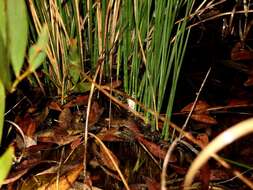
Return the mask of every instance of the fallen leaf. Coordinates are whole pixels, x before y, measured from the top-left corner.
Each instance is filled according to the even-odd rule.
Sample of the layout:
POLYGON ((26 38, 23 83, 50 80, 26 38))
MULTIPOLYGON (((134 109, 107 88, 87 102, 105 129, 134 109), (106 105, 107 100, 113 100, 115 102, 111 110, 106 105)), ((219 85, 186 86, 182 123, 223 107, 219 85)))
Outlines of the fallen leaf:
POLYGON ((200 169, 200 177, 201 185, 201 189, 209 189, 210 174, 210 170, 208 162, 204 164, 200 169))
POLYGON ((63 164, 60 168, 59 166, 60 165, 54 165, 50 167, 49 168, 42 171, 36 174, 36 176, 46 175, 51 174, 57 174, 59 172, 59 168, 60 170, 60 174, 64 174, 72 170, 72 169, 77 167, 77 165, 67 165, 63 164))
MULTIPOLYGON (((194 113, 201 113, 205 112, 209 107, 210 109, 210 106, 206 101, 200 100, 199 101, 198 100, 194 109, 194 113)), ((192 103, 191 103, 187 105, 183 108, 182 108, 180 112, 190 112, 194 103, 193 101, 192 103)))
POLYGON ((103 108, 100 106, 99 105, 95 100, 92 104, 89 115, 89 123, 88 121, 89 126, 93 126, 100 118, 101 114, 102 115, 104 108, 103 108))
POLYGON ((58 170, 59 172, 59 165, 55 165, 57 166, 53 166, 40 172, 35 175, 36 176, 44 175, 49 174, 56 174, 57 172, 58 170))
POLYGON ((52 110, 58 111, 62 111, 62 109, 58 102, 54 101, 52 101, 48 104, 48 108, 52 110))
POLYGON ((28 167, 27 169, 20 170, 16 172, 11 172, 7 178, 5 179, 1 185, 13 183, 18 180, 29 171, 28 167))
POLYGON ((124 140, 120 134, 121 132, 120 133, 119 128, 110 128, 108 129, 102 129, 97 135, 97 137, 103 141, 112 142, 120 142, 124 141, 124 140))
POLYGON ((24 160, 19 164, 15 167, 15 170, 12 170, 9 174, 8 176, 3 183, 3 184, 7 184, 12 183, 16 181, 22 177, 24 175, 31 169, 42 162, 41 161, 40 159, 32 158, 34 159, 30 159, 24 160))
POLYGON ((71 112, 69 108, 64 108, 60 114, 58 119, 59 121, 59 126, 62 128, 66 129, 71 127, 71 122, 73 117, 71 112))
POLYGON ((79 182, 75 181, 73 185, 72 184, 71 188, 68 189, 71 190, 85 190, 83 189, 88 190, 104 190, 102 189, 94 186, 90 186, 79 182))
MULTIPOLYGON (((28 127, 30 124, 35 122, 29 113, 26 113, 23 117, 17 116, 15 119, 15 123, 17 123, 17 124, 26 136, 28 133, 28 127)), ((29 133, 32 133, 31 132, 31 130, 29 130, 29 133)), ((28 134, 30 135, 31 135, 31 134, 28 134)))
POLYGON ((179 166, 178 166, 174 164, 170 164, 169 167, 171 167, 177 174, 182 175, 186 175, 186 174, 188 170, 189 169, 179 166))
POLYGON ((241 42, 237 42, 232 49, 231 54, 231 60, 234 61, 244 61, 253 60, 253 52, 249 50, 244 48, 241 42))
MULTIPOLYGON (((145 139, 144 137, 140 136, 137 137, 138 142, 142 143, 151 153, 153 155, 156 157, 164 160, 165 157, 167 152, 164 150, 158 145, 145 139)), ((177 161, 177 160, 176 156, 172 154, 170 160, 168 161, 172 163, 177 161)))
POLYGON ((49 190, 47 189, 53 190, 57 190, 57 186, 59 190, 68 190, 79 176, 82 170, 83 170, 83 166, 81 163, 74 168, 65 174, 60 177, 59 181, 55 179, 57 178, 56 177, 49 183, 45 184, 42 186, 37 189, 39 190, 49 190))
POLYGON ((76 149, 78 146, 82 144, 82 138, 80 138, 82 137, 78 138, 73 141, 72 141, 70 145, 71 149, 72 150, 76 149))
POLYGON ((248 87, 253 86, 253 75, 248 75, 248 79, 244 82, 244 86, 248 87))
POLYGON ((34 139, 30 137, 25 135, 24 137, 26 137, 24 139, 25 143, 24 141, 25 145, 25 148, 31 147, 32 146, 37 145, 36 139, 35 141, 34 139))
POLYGON ((89 104, 88 103, 89 95, 80 95, 82 96, 77 96, 72 100, 68 102, 68 103, 63 106, 63 108, 70 108, 76 106, 80 106, 89 104))
POLYGON ((112 81, 112 83, 108 83, 104 85, 103 85, 100 87, 106 90, 111 90, 111 88, 114 89, 120 87, 122 83, 122 81, 118 80, 114 80, 116 81, 112 81))
POLYGON ((115 156, 113 152, 108 149, 106 151, 99 143, 98 145, 94 144, 93 145, 93 150, 95 154, 99 161, 99 163, 103 165, 104 166, 105 166, 113 171, 117 171, 112 161, 108 155, 109 153, 118 167, 119 165, 119 161, 117 157, 115 156))
POLYGON ((152 178, 145 177, 145 181, 147 185, 148 189, 149 190, 160 190, 160 183, 156 181, 154 180, 156 179, 150 179, 152 178))
POLYGON ((191 117, 193 120, 207 124, 214 125, 218 123, 214 118, 206 114, 192 114, 191 117))
POLYGON ((228 106, 239 106, 248 105, 250 102, 250 100, 245 98, 243 99, 229 99, 227 105, 228 106))
MULTIPOLYGON (((115 119, 111 121, 110 124, 112 127, 116 128, 125 127, 131 131, 134 135, 135 136, 141 135, 142 137, 142 133, 141 133, 139 128, 137 124, 131 119, 115 119)), ((109 126, 109 123, 108 124, 109 126)))
POLYGON ((23 149, 22 153, 23 151, 23 156, 26 157, 28 157, 32 155, 38 154, 40 151, 48 149, 53 145, 51 144, 45 143, 41 143, 37 145, 33 145, 28 147, 24 149, 23 149))
POLYGON ((143 190, 143 186, 146 184, 132 184, 128 186, 131 188, 129 189, 134 190, 143 190))
POLYGON ((33 120, 32 119, 28 126, 26 133, 27 136, 29 137, 33 137, 35 133, 38 126, 36 122, 33 120))
POLYGON ((54 143, 60 145, 65 145, 70 143, 76 140, 81 137, 81 134, 76 134, 70 135, 65 129, 57 127, 53 128, 55 129, 44 130, 38 133, 37 132, 36 138, 37 136, 37 141, 47 143, 54 143))
POLYGON ((109 169, 108 168, 101 165, 100 164, 100 168, 106 173, 106 175, 110 176, 119 181, 121 181, 121 179, 119 175, 117 173, 113 172, 109 169))
POLYGON ((205 133, 199 133, 196 138, 197 142, 203 146, 203 147, 207 146, 209 142, 209 138, 207 134, 205 133))
POLYGON ((229 172, 224 169, 211 169, 210 174, 210 180, 214 181, 221 180, 227 180, 231 178, 232 177, 229 172))

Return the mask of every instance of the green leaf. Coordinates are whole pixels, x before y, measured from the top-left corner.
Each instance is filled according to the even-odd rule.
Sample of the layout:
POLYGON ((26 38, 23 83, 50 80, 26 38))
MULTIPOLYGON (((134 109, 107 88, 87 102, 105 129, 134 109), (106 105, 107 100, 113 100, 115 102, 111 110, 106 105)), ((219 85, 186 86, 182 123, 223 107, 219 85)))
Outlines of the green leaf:
POLYGON ((32 72, 34 71, 42 64, 46 57, 46 49, 48 42, 49 38, 47 29, 46 25, 44 25, 41 32, 39 36, 39 38, 36 44, 32 46, 29 50, 29 56, 28 61, 29 59, 30 68, 32 72))
POLYGON ((0 80, 2 80, 2 82, 6 88, 10 90, 11 86, 11 77, 9 61, 7 56, 6 47, 5 47, 3 39, 1 35, 0 36, 0 70, 1 72, 0 76, 0 80))
MULTIPOLYGON (((4 121, 5 104, 5 89, 3 84, 1 80, 0 81, 0 146, 1 144, 2 136, 4 121)), ((1 167, 1 163, 0 165, 1 167)))
POLYGON ((89 82, 80 82, 75 86, 74 91, 74 92, 78 93, 82 93, 90 91, 91 85, 91 83, 89 82))
POLYGON ((9 147, 5 152, 0 158, 0 164, 1 168, 0 173, 0 188, 4 180, 7 176, 11 168, 12 164, 12 158, 14 154, 14 149, 13 147, 9 147))
POLYGON ((9 47, 13 70, 17 78, 20 74, 20 73, 23 63, 27 44, 28 32, 27 13, 25 1, 23 0, 7 0, 7 4, 8 32, 8 39, 10 43, 9 47))
POLYGON ((31 66, 30 68, 33 73, 41 64, 42 64, 46 57, 46 53, 44 51, 38 52, 37 53, 37 48, 34 46, 32 46, 29 50, 29 55, 31 52, 33 59, 30 60, 30 56, 29 58, 29 62, 31 66), (37 55, 35 56, 32 55, 37 55))
POLYGON ((75 85, 78 81, 80 77, 81 67, 80 57, 79 52, 77 46, 77 40, 75 39, 71 39, 69 54, 69 62, 70 64, 69 69, 69 73, 71 77, 71 82, 75 85))
POLYGON ((43 25, 41 32, 39 36, 39 38, 36 44, 37 46, 43 50, 47 50, 46 49, 48 43, 49 37, 47 27, 46 25, 43 25))
POLYGON ((2 0, 0 2, 0 35, 2 36, 4 43, 5 45, 6 43, 6 13, 5 6, 5 2, 6 1, 2 0))

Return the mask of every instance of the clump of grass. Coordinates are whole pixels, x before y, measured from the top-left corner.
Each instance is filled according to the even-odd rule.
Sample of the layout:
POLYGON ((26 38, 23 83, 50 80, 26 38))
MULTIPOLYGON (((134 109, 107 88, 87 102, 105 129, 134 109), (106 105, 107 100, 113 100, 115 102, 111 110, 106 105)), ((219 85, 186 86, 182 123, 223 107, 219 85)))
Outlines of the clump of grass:
MULTIPOLYGON (((193 1, 142 1, 144 2, 135 1, 132 3, 128 3, 124 2, 122 5, 122 16, 120 22, 123 29, 122 38, 119 44, 119 54, 121 55, 124 69, 124 88, 126 92, 140 100, 146 107, 151 109, 160 114, 163 105, 167 105, 166 112, 166 117, 169 122, 172 111, 173 103, 175 95, 177 83, 189 35, 189 30, 186 29, 187 23, 187 18, 191 12, 193 1), (179 19, 182 14, 185 19, 175 25, 177 19, 179 19), (167 95, 165 93, 167 89, 167 95)), ((149 112, 145 112, 146 117, 151 120, 153 128, 158 125, 158 117, 153 118, 149 112)), ((165 122, 163 130, 163 137, 168 140, 168 122, 165 122)), ((141 111, 140 107, 136 108, 141 111)))
MULTIPOLYGON (((158 115, 161 111, 163 105, 167 105, 165 112, 168 121, 171 115, 176 88, 177 83, 187 43, 189 32, 186 27, 194 0, 182 1, 156 1, 152 0, 142 1, 122 1, 118 0, 112 1, 97 1, 93 4, 90 0, 84 1, 67 1, 62 3, 59 1, 37 1, 29 0, 29 8, 31 15, 31 30, 34 37, 41 29, 41 25, 44 24, 49 28, 49 44, 47 50, 48 61, 44 64, 43 69, 56 88, 58 93, 62 98, 62 103, 67 94, 71 93, 76 86, 80 85, 89 90, 89 85, 85 87, 84 79, 80 73, 87 71, 94 72, 99 63, 101 65, 100 74, 98 80, 100 84, 103 80, 111 82, 116 75, 116 80, 123 79, 124 91, 141 102, 147 108, 155 111, 158 115), (185 18, 176 24, 176 19, 185 18)), ((152 123, 153 129, 158 129, 158 117, 136 106, 134 109, 141 112, 146 116, 146 120, 152 123)), ((168 140, 168 122, 165 122, 163 133, 163 137, 168 140)))

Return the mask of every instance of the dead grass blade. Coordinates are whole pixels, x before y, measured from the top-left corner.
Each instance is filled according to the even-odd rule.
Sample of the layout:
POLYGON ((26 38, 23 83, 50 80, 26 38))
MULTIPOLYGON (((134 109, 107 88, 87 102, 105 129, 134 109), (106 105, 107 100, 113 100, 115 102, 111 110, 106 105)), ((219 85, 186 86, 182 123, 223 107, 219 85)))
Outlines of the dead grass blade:
MULTIPOLYGON (((226 130, 209 143, 210 144, 204 148, 193 162, 190 167, 186 175, 184 183, 184 189, 186 189, 191 186, 191 185, 193 181, 194 177, 200 168, 207 162, 209 158, 214 156, 218 151, 230 144, 234 141, 244 136, 253 132, 253 118, 246 120, 239 123, 226 130)), ((240 179, 247 185, 252 189, 253 189, 253 183, 247 179, 245 178, 239 173, 237 177, 240 179)))
POLYGON ((114 159, 110 152, 103 142, 95 135, 91 133, 89 133, 89 135, 96 139, 101 146, 101 148, 103 148, 105 152, 108 156, 111 161, 111 162, 118 173, 126 189, 126 190, 130 190, 130 189, 125 178, 119 168, 116 161, 114 159))

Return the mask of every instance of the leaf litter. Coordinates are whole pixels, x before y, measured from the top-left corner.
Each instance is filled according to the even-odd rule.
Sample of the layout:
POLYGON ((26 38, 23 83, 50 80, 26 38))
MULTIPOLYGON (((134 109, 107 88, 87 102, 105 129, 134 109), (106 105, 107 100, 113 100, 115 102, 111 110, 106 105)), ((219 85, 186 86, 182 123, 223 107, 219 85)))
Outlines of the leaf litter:
MULTIPOLYGON (((101 100, 107 100, 102 94, 100 99, 93 98, 90 111, 88 131, 101 140, 108 149, 107 151, 96 139, 89 137, 87 158, 88 162, 86 182, 84 180, 83 171, 83 136, 86 118, 86 111, 89 97, 86 93, 68 96, 65 104, 61 105, 59 99, 49 99, 45 102, 36 102, 31 97, 25 106, 23 104, 15 108, 15 113, 7 117, 13 117, 19 129, 14 130, 9 123, 7 127, 13 135, 8 140, 15 148, 15 155, 14 164, 8 177, 4 183, 8 189, 90 189, 124 189, 122 180, 116 168, 120 168, 129 185, 130 189, 142 189, 155 190, 161 188, 160 181, 161 167, 166 155, 170 142, 160 139, 161 131, 150 132, 150 126, 135 116, 113 104, 112 117, 108 118, 109 113, 108 104, 101 100), (22 131, 23 136, 18 131, 22 131)), ((252 50, 243 47, 241 42, 236 42, 231 49, 229 61, 229 67, 227 61, 216 67, 214 72, 219 74, 210 77, 207 87, 209 93, 204 93, 201 99, 197 101, 186 130, 195 139, 196 143, 191 142, 188 138, 184 137, 173 152, 169 161, 166 179, 168 188, 181 189, 183 179, 190 165, 198 153, 214 138, 227 128, 232 125, 251 116, 253 112, 252 91, 252 65, 247 62, 253 60, 252 50), (225 71, 226 76, 222 76, 225 71)), ((205 189, 211 186, 222 189, 248 189, 234 177, 231 171, 227 171, 218 163, 211 159, 199 171, 195 177, 195 187, 205 189)), ((232 168, 238 169, 252 180, 252 165, 253 161, 252 136, 248 136, 226 148, 218 154, 234 167, 232 168)), ((172 118, 180 127, 194 105, 193 98, 186 97, 190 92, 186 92, 176 98, 176 105, 172 118)), ((195 76, 199 82, 201 73, 196 69, 192 72, 194 76, 186 76, 195 85, 195 76)), ((121 83, 113 81, 112 85, 105 85, 100 88, 106 91, 112 90, 108 86, 120 87, 121 83)), ((171 134, 179 135, 171 128, 171 134)), ((160 129, 164 124, 159 122, 160 129)))

